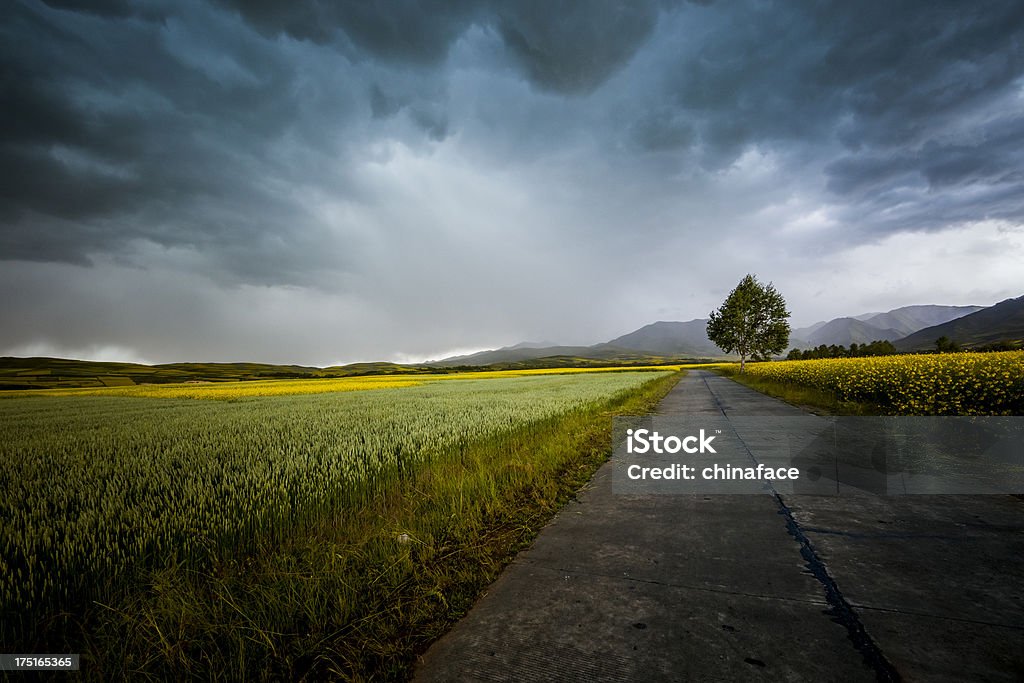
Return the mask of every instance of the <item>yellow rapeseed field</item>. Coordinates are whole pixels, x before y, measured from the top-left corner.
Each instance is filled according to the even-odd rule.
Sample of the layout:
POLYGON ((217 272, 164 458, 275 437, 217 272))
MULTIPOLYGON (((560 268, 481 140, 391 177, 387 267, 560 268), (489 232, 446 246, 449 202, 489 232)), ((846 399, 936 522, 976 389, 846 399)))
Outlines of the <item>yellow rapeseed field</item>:
POLYGON ((114 396, 151 398, 232 400, 241 398, 298 395, 410 387, 429 382, 482 379, 496 379, 540 375, 638 371, 675 371, 688 366, 674 365, 669 366, 528 369, 522 370, 490 371, 440 374, 396 375, 380 375, 290 380, 272 380, 217 382, 192 382, 184 383, 77 388, 40 389, 4 392, 0 399, 26 396, 114 396))
POLYGON ((838 400, 871 403, 892 414, 913 415, 1012 415, 1024 412, 1024 351, 1007 352, 930 354, 772 362, 748 365, 747 370, 751 375, 779 382, 808 386, 833 393, 838 400))

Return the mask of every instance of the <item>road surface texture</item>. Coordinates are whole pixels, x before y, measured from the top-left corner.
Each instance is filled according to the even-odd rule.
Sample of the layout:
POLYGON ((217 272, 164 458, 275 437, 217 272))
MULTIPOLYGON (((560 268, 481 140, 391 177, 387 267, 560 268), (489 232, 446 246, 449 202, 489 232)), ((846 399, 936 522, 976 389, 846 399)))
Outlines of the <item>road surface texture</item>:
MULTIPOLYGON (((575 502, 570 502, 498 579, 464 619, 422 657, 415 676, 420 681, 530 681, 779 680, 818 681, 918 680, 923 681, 1024 680, 1024 501, 1010 496, 625 495, 612 493, 610 464, 603 466, 575 502)), ((806 414, 798 409, 707 372, 692 370, 659 405, 658 413, 730 416, 806 414)))

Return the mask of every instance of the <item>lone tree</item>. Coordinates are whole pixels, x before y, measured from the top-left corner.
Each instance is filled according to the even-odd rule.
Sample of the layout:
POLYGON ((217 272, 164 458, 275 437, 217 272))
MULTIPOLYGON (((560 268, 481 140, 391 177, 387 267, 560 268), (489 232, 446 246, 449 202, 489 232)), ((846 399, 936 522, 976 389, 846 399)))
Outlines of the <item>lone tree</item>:
POLYGON ((707 329, 708 338, 726 353, 737 352, 741 358, 740 373, 744 372, 746 359, 750 357, 763 358, 780 353, 785 349, 789 341, 790 326, 787 320, 791 314, 786 309, 785 300, 771 284, 763 285, 753 276, 748 274, 738 284, 719 308, 710 314, 707 329))

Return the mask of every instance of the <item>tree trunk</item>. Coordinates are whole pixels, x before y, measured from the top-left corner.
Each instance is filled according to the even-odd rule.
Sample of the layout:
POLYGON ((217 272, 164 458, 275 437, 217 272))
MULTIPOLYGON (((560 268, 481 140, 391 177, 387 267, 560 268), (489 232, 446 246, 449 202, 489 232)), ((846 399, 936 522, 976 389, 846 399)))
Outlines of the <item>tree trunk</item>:
POLYGON ((746 354, 741 354, 741 363, 740 374, 744 374, 746 354))

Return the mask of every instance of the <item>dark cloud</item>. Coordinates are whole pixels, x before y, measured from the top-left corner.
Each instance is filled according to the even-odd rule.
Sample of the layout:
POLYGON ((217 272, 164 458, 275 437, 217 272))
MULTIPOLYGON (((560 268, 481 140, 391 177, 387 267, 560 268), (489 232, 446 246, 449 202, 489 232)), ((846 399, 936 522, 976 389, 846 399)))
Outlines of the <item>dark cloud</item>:
MULTIPOLYGON (((593 88, 636 47, 654 20, 650 6, 629 12, 619 7, 610 15, 577 9, 558 30, 548 25, 541 5, 518 5, 497 16, 490 8, 461 3, 400 3, 386 9, 375 3, 246 3, 237 6, 247 20, 266 34, 335 45, 337 32, 363 52, 357 55, 301 48, 289 59, 278 46, 249 35, 224 17, 187 5, 157 21, 126 21, 130 8, 120 4, 50 3, 55 11, 25 3, 10 8, 4 61, 2 165, 18 172, 0 195, 0 215, 6 217, 0 239, 3 258, 84 262, 95 252, 117 252, 136 239, 209 251, 244 240, 254 246, 277 243, 276 234, 284 230, 294 237, 297 219, 307 213, 301 204, 259 194, 253 180, 273 176, 283 183, 327 185, 344 194, 345 178, 319 176, 307 162, 320 153, 345 158, 347 143, 344 124, 366 93, 357 83, 369 75, 348 63, 373 58, 427 65, 441 60, 452 42, 475 21, 495 23, 520 42, 510 48, 540 85, 572 91, 593 88), (288 138, 308 143, 300 166, 283 164, 271 154, 276 144, 288 138), (226 218, 235 208, 245 219, 226 218)), ((404 111, 415 130, 438 142, 452 131, 443 97, 399 80, 398 87, 370 84, 368 105, 374 117, 385 119, 404 111)), ((281 272, 281 253, 251 254, 244 271, 249 278, 263 265, 265 282, 292 282, 295 272, 281 272)), ((319 239, 324 227, 304 226, 319 239)))
POLYGON ((109 22, 85 16, 17 6, 5 24, 4 78, 0 106, 4 133, 0 139, 0 160, 9 179, 0 192, 0 253, 4 258, 82 262, 92 254, 125 252, 137 240, 210 252, 225 249, 226 275, 289 282, 302 269, 282 267, 298 255, 260 252, 261 246, 283 242, 310 248, 322 227, 305 225, 306 208, 283 192, 265 192, 261 181, 304 184, 322 150, 311 147, 294 159, 277 156, 276 145, 289 136, 324 139, 315 133, 326 113, 309 109, 322 107, 332 116, 344 115, 346 97, 320 88, 311 93, 291 93, 300 83, 295 67, 254 40, 227 34, 228 26, 206 25, 198 31, 189 24, 203 17, 173 17, 164 24, 109 22), (28 41, 48 20, 59 25, 28 41))
POLYGON ((569 1, 553 2, 542 0, 532 0, 528 2, 498 3, 498 29, 507 47, 522 65, 531 81, 543 88, 563 93, 578 94, 591 92, 628 61, 649 36, 656 22, 658 9, 655 2, 621 2, 614 0, 582 4, 569 1))
POLYGON ((1024 73, 1024 6, 1010 2, 966 4, 948 3, 837 3, 799 6, 752 2, 741 9, 720 4, 672 15, 671 39, 663 29, 665 44, 683 34, 697 37, 666 46, 662 81, 646 95, 658 104, 641 106, 630 131, 641 149, 687 150, 703 168, 714 172, 727 167, 752 148, 793 155, 824 170, 831 201, 846 206, 846 215, 855 216, 860 203, 863 234, 906 229, 941 229, 970 216, 973 203, 976 217, 1022 218, 1010 187, 1023 191, 1018 170, 1024 160, 1017 137, 1024 128, 1020 105, 1021 78, 1024 73), (901 206, 901 221, 878 218, 885 201, 897 196, 914 206, 901 206), (970 185, 974 190, 936 201, 935 192, 956 192, 970 185), (993 184, 993 192, 977 192, 978 184, 993 184), (909 195, 907 190, 920 187, 928 192, 909 195), (950 213, 948 203, 965 205, 950 213))
POLYGON ((98 15, 104 17, 114 17, 121 18, 136 15, 140 13, 138 6, 133 4, 130 0, 44 0, 45 4, 54 8, 98 15))
POLYGON ((919 146, 872 146, 852 155, 845 155, 825 167, 829 189, 855 210, 860 208, 866 228, 891 232, 901 230, 938 230, 970 220, 999 219, 1019 222, 1024 214, 1024 171, 1024 116, 1010 112, 989 120, 979 120, 965 130, 928 140, 919 146))
POLYGON ((894 17, 891 5, 872 6, 862 15, 860 6, 850 18, 850 30, 835 35, 822 63, 818 66, 815 81, 822 84, 833 83, 844 90, 843 102, 853 116, 842 134, 852 149, 865 144, 904 145, 920 142, 947 125, 951 117, 992 104, 1021 74, 1024 63, 1022 32, 1024 25, 1024 5, 1009 3, 945 3, 900 6, 900 13, 894 17))
POLYGON ((648 110, 637 117, 630 125, 630 133, 636 144, 642 149, 650 151, 667 151, 674 152, 691 146, 695 139, 695 132, 692 125, 678 110, 663 106, 648 110))
POLYGON ((887 155, 865 154, 844 157, 825 168, 830 179, 829 188, 838 194, 863 198, 885 189, 904 186, 923 187, 935 193, 980 184, 988 186, 1019 185, 1024 179, 1024 152, 1024 126, 1015 120, 1011 126, 1003 130, 982 132, 975 144, 928 142, 918 149, 896 151, 887 155))
POLYGON ((374 118, 387 118, 393 116, 408 104, 398 97, 387 94, 375 83, 371 86, 369 96, 371 111, 374 118))
POLYGON ((432 65, 444 59, 451 44, 481 12, 477 3, 455 0, 434 1, 400 0, 388 3, 370 2, 330 2, 326 0, 297 0, 283 3, 272 0, 220 0, 224 5, 238 11, 252 26, 269 36, 287 35, 293 38, 323 44, 346 41, 373 57, 399 62, 432 65))
MULTIPOLYGON (((657 283, 679 280, 679 291, 727 291, 733 278, 713 269, 680 272, 674 255, 695 243, 737 255, 736 245, 770 237, 776 263, 795 253, 824 259, 913 231, 935 235, 994 219, 1018 230, 1024 218, 1024 5, 1018 2, 815 3, 558 2, 362 2, 217 0, 97 2, 21 0, 0 4, 0 260, 77 275, 113 265, 123 273, 179 273, 219 288, 214 300, 229 301, 225 292, 313 291, 342 298, 352 326, 378 329, 383 345, 395 330, 379 321, 431 310, 454 331, 467 311, 486 324, 474 341, 515 324, 549 339, 571 322, 549 302, 592 302, 595 280, 607 285, 605 296, 670 308, 657 283), (488 307, 501 300, 511 323, 488 307), (633 246, 660 245, 653 256, 633 246)), ((603 335, 602 313, 579 303, 572 329, 603 335)), ((53 293, 26 276, 25 306, 38 305, 53 293)), ((979 253, 1015 254, 987 243, 979 253)))
POLYGON ((630 2, 603 0, 583 4, 569 1, 531 0, 511 3, 449 0, 426 2, 410 0, 388 3, 335 3, 311 0, 283 3, 273 1, 221 0, 237 11, 251 24, 269 36, 284 35, 323 44, 334 44, 342 49, 349 44, 369 57, 407 64, 435 66, 445 59, 452 44, 474 24, 495 29, 531 81, 539 87, 563 93, 584 93, 592 91, 629 60, 653 30, 658 14, 658 3, 652 1, 630 2))

